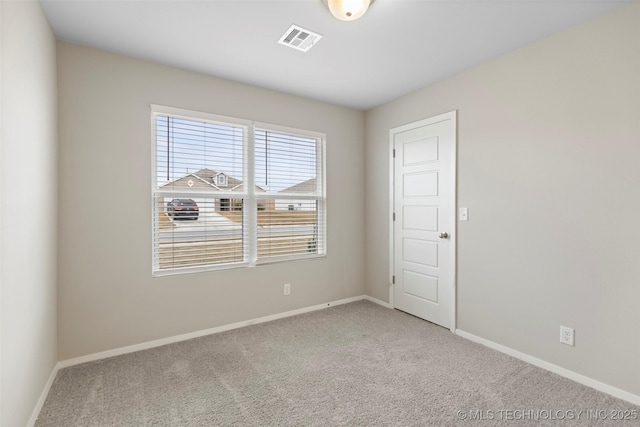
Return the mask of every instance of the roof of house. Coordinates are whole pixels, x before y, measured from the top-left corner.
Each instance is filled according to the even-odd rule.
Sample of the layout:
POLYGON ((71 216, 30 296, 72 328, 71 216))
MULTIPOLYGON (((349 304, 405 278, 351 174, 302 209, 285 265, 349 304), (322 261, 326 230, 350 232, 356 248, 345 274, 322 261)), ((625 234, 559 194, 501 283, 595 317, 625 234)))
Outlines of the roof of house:
POLYGON ((311 178, 311 179, 301 182, 290 187, 282 190, 281 189, 280 193, 314 193, 316 190, 316 178, 311 178))
MULTIPOLYGON (((161 186, 163 188, 170 188, 176 190, 196 190, 200 189, 209 190, 213 189, 226 192, 240 192, 244 191, 243 181, 235 178, 225 173, 212 170, 207 168, 203 168, 195 172, 189 173, 181 177, 167 183, 161 186), (227 185, 218 185, 216 179, 217 176, 221 174, 227 176, 227 185)), ((256 191, 264 192, 264 189, 256 185, 256 191)))

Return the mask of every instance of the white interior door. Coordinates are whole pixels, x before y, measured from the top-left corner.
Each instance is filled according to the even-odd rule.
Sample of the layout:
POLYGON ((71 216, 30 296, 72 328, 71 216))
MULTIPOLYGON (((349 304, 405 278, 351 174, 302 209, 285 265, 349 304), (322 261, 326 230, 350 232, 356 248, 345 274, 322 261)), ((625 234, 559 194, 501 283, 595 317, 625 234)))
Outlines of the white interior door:
POLYGON ((393 300, 396 308, 447 328, 455 327, 455 155, 455 112, 452 112, 390 130, 390 135, 393 152, 393 237, 392 248, 393 300))

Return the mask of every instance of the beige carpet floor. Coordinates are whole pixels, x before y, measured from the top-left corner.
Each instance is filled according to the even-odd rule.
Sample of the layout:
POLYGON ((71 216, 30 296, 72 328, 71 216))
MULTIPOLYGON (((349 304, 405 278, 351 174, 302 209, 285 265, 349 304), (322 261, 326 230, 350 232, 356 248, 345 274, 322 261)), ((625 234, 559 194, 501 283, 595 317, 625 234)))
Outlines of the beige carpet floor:
POLYGON ((454 335, 447 330, 398 311, 387 309, 366 301, 361 301, 284 319, 63 369, 59 372, 35 426, 454 426, 533 425, 552 426, 639 426, 640 408, 454 335), (631 420, 612 420, 612 411, 628 411, 631 420))

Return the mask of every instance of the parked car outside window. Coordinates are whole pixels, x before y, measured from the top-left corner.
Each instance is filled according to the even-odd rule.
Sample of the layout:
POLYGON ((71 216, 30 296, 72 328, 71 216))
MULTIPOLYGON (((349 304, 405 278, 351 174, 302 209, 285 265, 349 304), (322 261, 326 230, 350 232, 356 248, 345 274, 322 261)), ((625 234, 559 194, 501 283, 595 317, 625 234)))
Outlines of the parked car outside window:
POLYGON ((196 202, 191 199, 174 199, 167 203, 167 214, 174 217, 174 219, 178 219, 178 217, 182 217, 186 219, 192 219, 197 220, 199 215, 199 208, 196 202))

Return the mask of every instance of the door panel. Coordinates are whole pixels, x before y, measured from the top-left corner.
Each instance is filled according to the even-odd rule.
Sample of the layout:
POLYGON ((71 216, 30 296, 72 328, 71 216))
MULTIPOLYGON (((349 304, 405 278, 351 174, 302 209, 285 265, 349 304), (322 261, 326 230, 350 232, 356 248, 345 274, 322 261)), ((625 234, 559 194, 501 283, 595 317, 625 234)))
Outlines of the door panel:
POLYGON ((410 271, 403 271, 403 278, 404 292, 407 294, 420 299, 434 303, 438 303, 438 278, 410 271))
POLYGON ((413 206, 409 205, 403 207, 402 213, 403 213, 404 228, 409 229, 425 231, 437 231, 438 227, 438 208, 433 206, 413 206))
POLYGON ((403 165, 405 166, 438 160, 438 137, 423 139, 405 144, 404 148, 403 165))
POLYGON ((438 267, 438 249, 437 244, 427 241, 421 239, 405 238, 403 250, 404 256, 404 260, 409 263, 414 263, 432 267, 438 267))
POLYGON ((455 207, 454 151, 455 117, 454 112, 422 121, 391 130, 391 136, 395 155, 393 164, 394 170, 394 184, 393 191, 395 220, 393 226, 393 269, 395 278, 394 293, 394 306, 399 309, 445 327, 450 327, 453 310, 455 252, 454 247, 454 227, 453 214, 455 207), (446 232, 450 236, 444 239, 440 234, 446 232))
POLYGON ((416 197, 433 196, 438 196, 438 172, 431 172, 422 172, 408 173, 403 175, 404 184, 403 189, 404 198, 416 197))

